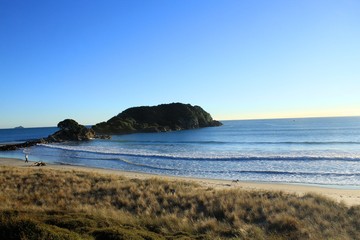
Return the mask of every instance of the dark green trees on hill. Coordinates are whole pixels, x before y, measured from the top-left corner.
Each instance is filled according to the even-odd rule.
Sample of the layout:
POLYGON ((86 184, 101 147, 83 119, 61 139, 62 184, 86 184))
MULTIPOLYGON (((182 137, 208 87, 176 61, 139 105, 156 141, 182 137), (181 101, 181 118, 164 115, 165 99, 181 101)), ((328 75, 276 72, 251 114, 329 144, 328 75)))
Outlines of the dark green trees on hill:
POLYGON ((124 111, 107 121, 97 124, 92 128, 96 133, 103 134, 120 134, 140 132, 157 132, 172 131, 217 126, 223 125, 221 123, 212 119, 211 115, 198 106, 193 106, 189 104, 175 103, 171 104, 164 104, 156 106, 147 106, 130 108, 124 111))

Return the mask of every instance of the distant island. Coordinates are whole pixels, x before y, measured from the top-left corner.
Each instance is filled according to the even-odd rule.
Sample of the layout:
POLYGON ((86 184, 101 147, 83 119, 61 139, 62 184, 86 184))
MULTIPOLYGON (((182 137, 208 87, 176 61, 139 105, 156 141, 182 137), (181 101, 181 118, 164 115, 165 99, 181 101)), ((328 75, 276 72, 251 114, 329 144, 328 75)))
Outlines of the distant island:
POLYGON ((98 134, 123 134, 143 132, 161 132, 183 130, 207 127, 222 126, 221 122, 212 119, 211 115, 198 106, 193 106, 189 104, 177 103, 172 103, 170 104, 163 104, 155 106, 146 106, 129 108, 105 122, 102 122, 95 125, 91 128, 98 134))
MULTIPOLYGON (((193 106, 189 104, 177 103, 163 104, 156 106, 146 106, 129 108, 105 122, 99 123, 90 128, 84 126, 79 124, 74 120, 68 119, 59 122, 57 126, 60 130, 51 135, 46 138, 28 141, 23 143, 0 146, 0 151, 17 150, 15 149, 30 147, 40 143, 49 143, 69 141, 86 141, 94 138, 109 139, 110 135, 136 133, 159 132, 174 131, 209 127, 222 126, 221 122, 212 119, 211 115, 198 106, 193 106)), ((23 128, 22 125, 16 128, 23 128)))
POLYGON ((16 126, 18 127, 14 127, 14 129, 23 129, 25 127, 21 126, 16 126))

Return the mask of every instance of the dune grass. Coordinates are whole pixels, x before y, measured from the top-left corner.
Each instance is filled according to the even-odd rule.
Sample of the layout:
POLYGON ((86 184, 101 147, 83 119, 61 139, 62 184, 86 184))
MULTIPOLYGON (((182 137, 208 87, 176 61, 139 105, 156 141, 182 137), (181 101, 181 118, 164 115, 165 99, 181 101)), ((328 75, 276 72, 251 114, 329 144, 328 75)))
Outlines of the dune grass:
POLYGON ((360 239, 360 206, 348 207, 318 195, 308 194, 301 197, 281 192, 230 190, 219 190, 202 187, 193 183, 177 181, 167 181, 154 178, 145 180, 131 179, 119 176, 97 174, 78 171, 68 171, 34 168, 0 167, 0 239, 159 239, 360 239))

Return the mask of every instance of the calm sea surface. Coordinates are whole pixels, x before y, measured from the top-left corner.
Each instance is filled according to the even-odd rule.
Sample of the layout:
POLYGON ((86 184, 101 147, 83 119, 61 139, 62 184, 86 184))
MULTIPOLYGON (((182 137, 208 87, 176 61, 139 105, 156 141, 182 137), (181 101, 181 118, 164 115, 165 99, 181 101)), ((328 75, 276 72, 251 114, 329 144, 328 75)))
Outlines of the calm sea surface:
MULTIPOLYGON (((111 140, 95 140, 77 143, 45 144, 36 146, 26 150, 29 154, 30 160, 41 160, 47 162, 115 169, 170 175, 222 179, 309 184, 329 185, 348 188, 360 188, 360 117, 347 117, 345 118, 319 118, 297 119, 222 121, 224 125, 219 127, 164 133, 155 133, 124 135, 113 136, 111 140)), ((14 142, 48 136, 58 128, 34 128, 32 129, 6 129, 0 130, 0 144, 6 142, 14 142)), ((24 150, 19 150, 11 152, 0 152, 0 157, 13 157, 24 158, 24 150)))

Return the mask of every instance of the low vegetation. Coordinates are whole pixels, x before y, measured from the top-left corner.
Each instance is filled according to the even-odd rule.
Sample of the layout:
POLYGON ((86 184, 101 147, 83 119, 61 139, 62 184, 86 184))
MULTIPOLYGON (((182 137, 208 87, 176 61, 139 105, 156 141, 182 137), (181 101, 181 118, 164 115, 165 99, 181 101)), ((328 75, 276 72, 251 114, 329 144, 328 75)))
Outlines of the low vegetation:
POLYGON ((148 240, 153 239, 360 239, 360 207, 348 207, 320 196, 309 194, 301 197, 278 192, 207 189, 192 183, 154 179, 142 180, 109 175, 105 175, 76 171, 67 171, 33 168, 22 168, 0 167, 0 239, 144 239, 148 240))

